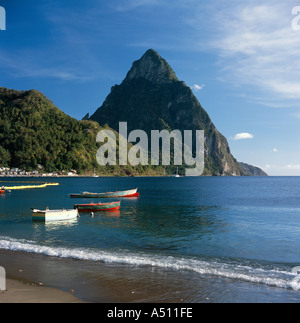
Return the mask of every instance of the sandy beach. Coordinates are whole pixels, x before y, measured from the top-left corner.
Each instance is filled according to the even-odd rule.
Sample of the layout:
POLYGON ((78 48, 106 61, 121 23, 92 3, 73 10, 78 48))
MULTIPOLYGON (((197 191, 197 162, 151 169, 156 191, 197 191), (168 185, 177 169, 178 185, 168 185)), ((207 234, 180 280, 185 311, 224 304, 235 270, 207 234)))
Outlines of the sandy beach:
MULTIPOLYGON (((25 253, 19 253, 1 250, 0 253, 0 262, 6 271, 6 291, 0 291, 0 303, 84 303, 76 294, 76 291, 74 287, 63 287, 57 286, 46 280, 46 275, 40 274, 41 258, 25 253)), ((60 276, 62 275, 58 274, 56 275, 60 276)))
POLYGON ((38 285, 31 283, 27 283, 16 280, 8 279, 6 281, 6 291, 0 291, 0 303, 81 303, 83 302, 70 293, 64 292, 60 290, 43 286, 38 285))
POLYGON ((30 253, 0 250, 0 264, 6 271, 6 292, 0 291, 0 303, 106 303, 136 303, 171 302, 180 303, 190 301, 181 291, 191 275, 177 275, 169 271, 158 271, 152 268, 142 268, 117 264, 107 264, 99 262, 79 261, 72 259, 66 259, 30 253))

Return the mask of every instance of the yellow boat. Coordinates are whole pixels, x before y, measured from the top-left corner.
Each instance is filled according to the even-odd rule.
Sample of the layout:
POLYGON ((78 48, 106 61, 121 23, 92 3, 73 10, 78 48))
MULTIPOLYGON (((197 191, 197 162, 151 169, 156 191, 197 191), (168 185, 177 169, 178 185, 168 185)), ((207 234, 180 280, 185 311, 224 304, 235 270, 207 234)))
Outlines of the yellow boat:
POLYGON ((58 183, 43 183, 45 184, 37 185, 33 185, 21 186, 5 187, 6 190, 20 190, 29 189, 44 188, 48 186, 57 186, 60 184, 58 183))

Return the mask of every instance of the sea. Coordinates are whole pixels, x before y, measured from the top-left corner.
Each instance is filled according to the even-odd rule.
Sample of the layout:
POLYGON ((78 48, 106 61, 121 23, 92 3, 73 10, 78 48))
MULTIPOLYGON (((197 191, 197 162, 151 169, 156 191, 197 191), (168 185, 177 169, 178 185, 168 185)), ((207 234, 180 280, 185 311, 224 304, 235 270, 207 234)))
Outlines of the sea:
POLYGON ((57 182, 60 186, 49 186, 45 188, 26 190, 15 190, 0 196, 0 266, 5 267, 10 275, 16 277, 24 276, 30 281, 72 292, 85 302, 198 303, 298 303, 300 299, 300 247, 300 177, 112 177, 36 178, 19 178, 1 178, 0 186, 38 185, 42 182, 57 182), (39 223, 32 221, 31 208, 44 209, 73 209, 74 204, 93 202, 104 202, 121 200, 120 212, 81 213, 77 220, 52 223, 39 223), (105 199, 72 199, 69 194, 84 192, 104 192, 137 188, 140 194, 139 198, 105 199))

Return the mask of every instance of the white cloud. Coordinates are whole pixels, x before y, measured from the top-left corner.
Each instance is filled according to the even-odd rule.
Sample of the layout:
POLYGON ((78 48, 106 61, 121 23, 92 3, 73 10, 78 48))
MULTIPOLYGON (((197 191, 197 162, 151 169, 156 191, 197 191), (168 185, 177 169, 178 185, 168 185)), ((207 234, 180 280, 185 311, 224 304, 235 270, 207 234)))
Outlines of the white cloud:
POLYGON ((200 85, 196 84, 195 83, 192 87, 191 85, 191 89, 197 92, 203 90, 203 89, 205 86, 205 84, 200 85))
POLYGON ((277 151, 278 153, 278 149, 277 148, 273 148, 273 150, 272 151, 276 153, 277 151))
POLYGON ((159 0, 126 0, 126 1, 116 6, 115 5, 115 10, 121 12, 134 10, 140 7, 151 6, 156 6, 161 4, 159 0))
POLYGON ((293 170, 300 170, 300 164, 289 164, 285 166, 286 169, 293 170))
POLYGON ((300 32, 296 32, 292 29, 291 24, 293 18, 291 11, 293 7, 292 3, 279 1, 265 1, 263 6, 260 2, 254 0, 251 5, 244 4, 222 10, 216 20, 216 24, 218 31, 218 36, 213 42, 213 46, 219 51, 220 57, 220 63, 224 66, 223 73, 225 80, 237 84, 249 85, 254 86, 263 91, 273 100, 272 95, 276 95, 277 99, 300 99, 300 63, 299 59, 300 45, 300 32))
POLYGON ((300 112, 295 113, 289 115, 292 117, 298 119, 300 119, 300 112))
POLYGON ((46 65, 45 61, 41 57, 41 52, 36 51, 36 53, 28 51, 22 51, 17 52, 13 55, 8 55, 1 50, 0 53, 0 62, 5 63, 5 67, 13 77, 20 78, 41 78, 46 77, 60 80, 65 81, 85 81, 91 79, 91 76, 79 71, 74 68, 69 67, 65 66, 54 66, 46 65), (19 59, 22 57, 22 60, 19 59))
POLYGON ((241 140, 248 139, 252 139, 255 137, 252 134, 248 133, 239 133, 237 134, 231 139, 236 140, 241 140))

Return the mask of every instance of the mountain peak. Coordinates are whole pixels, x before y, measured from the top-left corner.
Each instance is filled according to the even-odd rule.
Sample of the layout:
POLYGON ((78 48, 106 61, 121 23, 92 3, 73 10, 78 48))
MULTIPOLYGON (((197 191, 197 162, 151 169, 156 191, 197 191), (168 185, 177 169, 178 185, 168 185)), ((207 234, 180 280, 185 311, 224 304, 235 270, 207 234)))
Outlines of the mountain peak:
POLYGON ((143 56, 143 57, 145 56, 149 56, 156 57, 160 59, 161 59, 160 55, 156 51, 152 49, 148 49, 143 56))
MULTIPOLYGON (((111 129, 118 131, 120 122, 127 122, 129 132, 138 129, 145 131, 151 138, 152 130, 168 130, 166 131, 179 130, 182 134, 186 129, 194 131, 204 130, 205 134, 205 175, 242 175, 261 174, 260 170, 254 167, 245 164, 240 165, 232 155, 226 138, 217 130, 206 111, 203 108, 188 86, 178 80, 174 72, 166 60, 161 57, 155 50, 149 48, 140 59, 134 62, 124 81, 120 85, 114 86, 104 102, 91 117, 90 120, 97 121, 101 125, 108 124, 111 129)), ((172 165, 166 170, 173 172, 172 165)), ((197 147, 193 147, 194 152, 197 147)))
POLYGON ((173 81, 178 81, 175 73, 165 59, 163 59, 154 49, 150 49, 145 52, 141 59, 134 62, 130 71, 129 71, 125 80, 140 79, 145 79, 154 83, 162 84, 169 83, 173 81))

